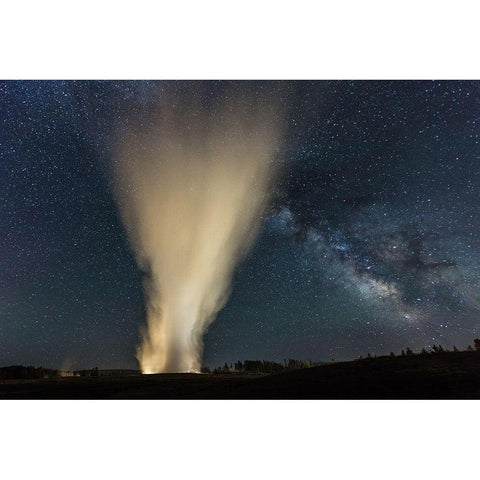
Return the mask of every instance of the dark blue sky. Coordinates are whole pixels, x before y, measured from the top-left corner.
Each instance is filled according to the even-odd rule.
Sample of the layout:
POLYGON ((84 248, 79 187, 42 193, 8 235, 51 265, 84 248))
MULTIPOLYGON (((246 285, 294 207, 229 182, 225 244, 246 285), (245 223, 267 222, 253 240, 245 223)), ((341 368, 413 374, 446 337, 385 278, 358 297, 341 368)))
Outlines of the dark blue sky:
MULTIPOLYGON (((435 344, 464 348, 480 335, 480 232, 480 127, 480 82, 438 81, 312 81, 283 83, 281 90, 289 104, 287 134, 278 159, 285 165, 257 243, 246 261, 236 271, 231 298, 205 336, 204 364, 215 365, 250 358, 281 360, 290 357, 315 360, 348 359, 362 355, 398 352, 409 345, 415 351, 435 344)), ((150 108, 162 102, 165 82, 111 82, 12 81, 0 83, 0 186, 2 193, 0 268, 1 307, 0 316, 0 365, 29 364, 68 368, 136 368, 135 347, 145 317, 140 275, 112 199, 106 167, 112 154, 112 128, 130 115, 148 118, 150 108)), ((204 97, 222 95, 224 83, 208 82, 201 84, 204 97)), ((181 82, 167 86, 187 93, 193 83, 181 82)), ((277 84, 257 83, 256 88, 275 88, 277 84)))

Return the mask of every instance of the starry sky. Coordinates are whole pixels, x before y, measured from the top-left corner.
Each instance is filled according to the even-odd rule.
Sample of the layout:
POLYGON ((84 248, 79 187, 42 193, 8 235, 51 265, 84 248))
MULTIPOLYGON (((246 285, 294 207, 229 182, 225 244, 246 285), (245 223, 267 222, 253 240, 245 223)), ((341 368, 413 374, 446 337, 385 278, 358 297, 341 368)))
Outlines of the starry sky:
MULTIPOLYGON (((285 138, 279 148, 280 176, 257 241, 248 258, 236 269, 231 298, 205 336, 204 365, 213 366, 245 359, 310 359, 314 361, 345 360, 368 354, 379 355, 409 347, 416 351, 439 344, 446 348, 466 348, 480 333, 480 125, 480 81, 289 81, 252 83, 258 89, 279 89, 282 101, 288 103, 285 138)), ((107 167, 112 157, 113 127, 133 115, 147 120, 152 107, 165 101, 164 88, 187 92, 193 87, 207 99, 225 95, 226 82, 83 81, 0 81, 0 187, 2 191, 0 269, 0 365, 30 364, 61 368, 137 368, 135 350, 145 315, 142 280, 115 205, 107 167)), ((242 89, 242 81, 227 86, 242 89)))

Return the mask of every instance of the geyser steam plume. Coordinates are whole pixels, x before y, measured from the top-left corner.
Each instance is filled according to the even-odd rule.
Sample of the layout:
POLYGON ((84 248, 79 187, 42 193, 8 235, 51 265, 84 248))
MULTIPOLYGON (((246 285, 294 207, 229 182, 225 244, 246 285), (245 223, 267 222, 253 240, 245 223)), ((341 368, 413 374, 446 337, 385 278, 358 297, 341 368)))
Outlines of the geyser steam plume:
POLYGON ((210 98, 201 102, 196 94, 187 101, 181 96, 163 95, 163 108, 146 114, 146 118, 138 119, 134 127, 124 128, 119 139, 114 165, 115 196, 138 263, 144 274, 144 287, 147 309, 147 326, 143 329, 141 345, 137 349, 137 356, 143 373, 172 372, 192 372, 200 370, 203 345, 202 335, 229 298, 231 280, 235 266, 249 250, 256 236, 275 172, 274 159, 281 133, 277 103, 257 92, 240 95, 226 94, 222 100, 210 98))

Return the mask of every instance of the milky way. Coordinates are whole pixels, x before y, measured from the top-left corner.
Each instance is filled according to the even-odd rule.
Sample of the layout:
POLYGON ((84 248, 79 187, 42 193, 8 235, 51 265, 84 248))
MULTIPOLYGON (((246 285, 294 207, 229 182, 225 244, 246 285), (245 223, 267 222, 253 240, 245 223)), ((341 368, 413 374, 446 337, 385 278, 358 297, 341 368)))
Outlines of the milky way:
MULTIPOLYGON (((289 104, 287 134, 278 156, 282 174, 269 209, 265 214, 258 244, 235 275, 232 297, 206 335, 204 364, 215 365, 247 358, 282 360, 289 357, 323 360, 354 358, 362 355, 398 352, 409 345, 414 351, 438 343, 447 348, 464 348, 480 335, 480 234, 480 148, 479 143, 480 81, 325 82, 285 82, 278 97, 289 104)), ((113 129, 126 118, 143 116, 147 125, 152 111, 165 100, 165 82, 4 82, 0 84, 2 224, 1 275, 0 364, 42 364, 46 366, 119 368, 136 366, 134 347, 144 315, 141 279, 116 212, 105 168, 111 158, 113 129)), ((194 87, 205 98, 217 99, 236 83, 203 82, 194 87)), ((278 84, 258 81, 255 88, 271 90, 278 84)), ((189 82, 168 85, 188 91, 189 82)))

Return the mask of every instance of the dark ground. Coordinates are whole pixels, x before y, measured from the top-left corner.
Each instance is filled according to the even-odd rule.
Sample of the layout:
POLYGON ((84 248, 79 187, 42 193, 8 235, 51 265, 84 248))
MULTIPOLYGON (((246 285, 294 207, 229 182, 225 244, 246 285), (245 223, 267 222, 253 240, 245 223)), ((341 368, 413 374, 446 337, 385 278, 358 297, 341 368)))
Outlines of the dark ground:
POLYGON ((209 374, 173 374, 87 377, 73 377, 27 380, 0 380, 0 398, 5 399, 480 399, 480 352, 459 352, 438 354, 395 357, 384 357, 339 363, 270 375, 240 374, 213 375, 209 374))

